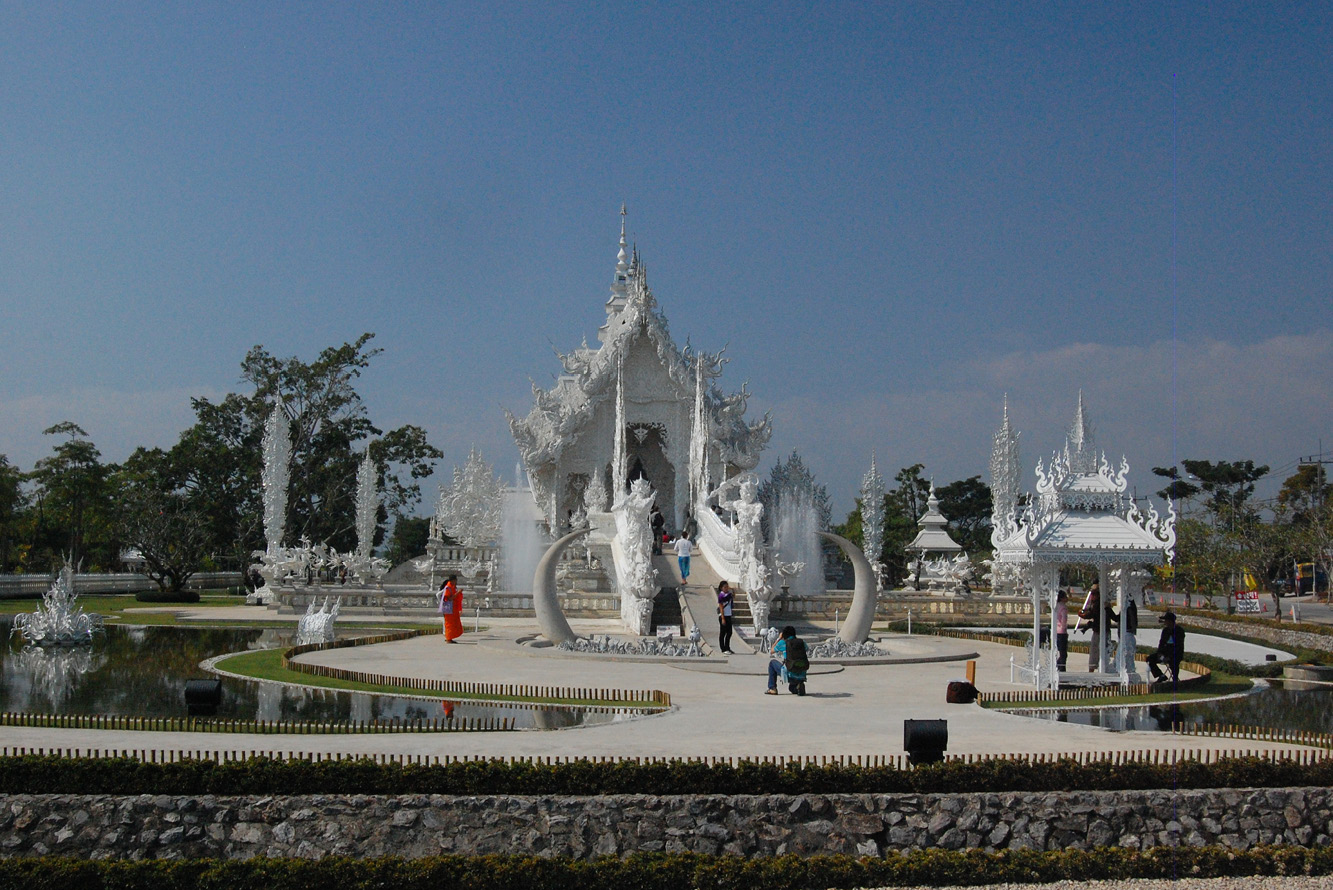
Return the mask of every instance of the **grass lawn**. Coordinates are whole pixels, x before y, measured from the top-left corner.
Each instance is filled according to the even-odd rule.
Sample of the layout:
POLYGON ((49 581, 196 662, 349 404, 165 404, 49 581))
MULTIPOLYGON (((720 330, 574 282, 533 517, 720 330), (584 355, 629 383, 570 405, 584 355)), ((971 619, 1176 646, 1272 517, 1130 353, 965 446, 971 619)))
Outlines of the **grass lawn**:
POLYGON ((352 691, 429 697, 459 701, 476 700, 544 704, 565 704, 653 709, 662 707, 648 702, 638 703, 611 700, 470 694, 455 692, 425 693, 420 689, 402 686, 369 684, 319 676, 282 668, 282 649, 266 649, 237 654, 216 662, 216 668, 256 679, 278 681, 308 686, 352 691))

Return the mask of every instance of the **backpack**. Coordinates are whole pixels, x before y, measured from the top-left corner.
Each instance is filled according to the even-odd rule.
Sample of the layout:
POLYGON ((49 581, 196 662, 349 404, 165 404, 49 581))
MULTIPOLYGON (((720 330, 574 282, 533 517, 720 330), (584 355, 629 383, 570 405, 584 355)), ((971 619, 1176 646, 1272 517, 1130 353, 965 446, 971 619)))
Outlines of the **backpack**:
POLYGON ((809 662, 805 642, 795 637, 786 640, 784 664, 789 673, 805 673, 809 667, 809 662))

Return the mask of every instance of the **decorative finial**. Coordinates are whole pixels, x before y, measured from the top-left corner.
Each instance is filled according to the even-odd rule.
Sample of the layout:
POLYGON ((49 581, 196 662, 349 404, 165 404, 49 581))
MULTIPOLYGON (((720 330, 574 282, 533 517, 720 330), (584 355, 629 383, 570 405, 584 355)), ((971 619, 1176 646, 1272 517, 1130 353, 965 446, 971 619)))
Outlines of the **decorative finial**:
MULTIPOLYGON (((611 287, 612 296, 608 304, 626 296, 629 267, 627 250, 628 246, 626 238, 626 205, 622 203, 621 215, 622 219, 616 268, 611 287)), ((608 305, 608 313, 612 306, 608 305)))

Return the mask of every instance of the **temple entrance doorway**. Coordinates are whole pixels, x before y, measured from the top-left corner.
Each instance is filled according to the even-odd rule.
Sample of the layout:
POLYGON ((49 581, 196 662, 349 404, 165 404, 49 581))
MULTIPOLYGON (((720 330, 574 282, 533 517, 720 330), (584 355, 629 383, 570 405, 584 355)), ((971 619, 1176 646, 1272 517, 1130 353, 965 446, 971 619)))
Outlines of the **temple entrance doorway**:
POLYGON ((629 425, 626 438, 627 454, 629 470, 626 485, 635 478, 645 478, 656 492, 656 502, 667 519, 672 530, 679 527, 681 517, 676 514, 674 495, 676 479, 676 470, 666 455, 667 438, 663 425, 640 423, 629 425))

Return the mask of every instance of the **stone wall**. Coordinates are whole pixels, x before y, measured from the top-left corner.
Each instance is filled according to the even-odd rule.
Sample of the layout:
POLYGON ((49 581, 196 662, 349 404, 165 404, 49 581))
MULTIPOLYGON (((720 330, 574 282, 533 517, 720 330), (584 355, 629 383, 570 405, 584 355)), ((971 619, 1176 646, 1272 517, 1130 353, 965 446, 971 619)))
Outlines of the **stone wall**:
POLYGON ((1189 614, 1180 616, 1180 622, 1187 629, 1214 630, 1270 643, 1279 648, 1295 646, 1321 651, 1333 651, 1333 636, 1297 630, 1292 627, 1290 623, 1266 625, 1255 622, 1238 622, 1189 614))
POLYGON ((1218 843, 1238 848, 1269 843, 1327 845, 1333 832, 1333 791, 1324 787, 1296 789, 953 794, 736 795, 552 797, 528 796, 335 795, 212 797, 57 795, 7 795, 0 804, 0 856, 56 855, 86 858, 297 857, 508 853, 590 857, 651 851, 690 851, 754 856, 831 853, 870 855, 919 847, 1046 850, 1116 846, 1137 848, 1218 843))

